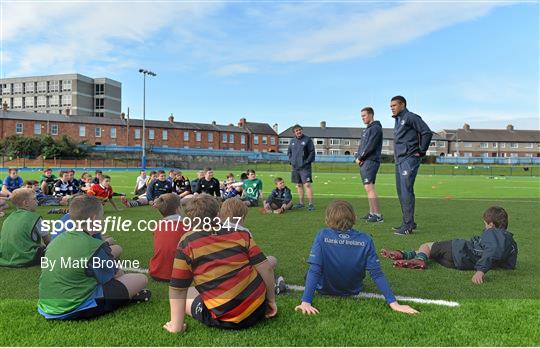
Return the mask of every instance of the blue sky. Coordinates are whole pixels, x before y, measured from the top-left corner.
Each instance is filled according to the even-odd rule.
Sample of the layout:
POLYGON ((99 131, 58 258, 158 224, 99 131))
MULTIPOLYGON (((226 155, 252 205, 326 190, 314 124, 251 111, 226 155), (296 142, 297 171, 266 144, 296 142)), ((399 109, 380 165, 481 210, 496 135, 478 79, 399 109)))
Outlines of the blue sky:
POLYGON ((373 106, 384 127, 393 127, 389 105, 391 96, 401 94, 407 98, 410 110, 421 115, 433 130, 461 127, 466 122, 473 128, 502 128, 511 122, 517 129, 539 129, 539 2, 440 1, 390 2, 365 1, 349 2, 223 2, 217 1, 195 2, 124 2, 30 2, 2 1, 1 35, 2 47, 0 76, 7 77, 77 72, 92 77, 108 77, 122 82, 122 108, 134 117, 142 117, 142 76, 137 72, 140 67, 155 71, 159 76, 147 80, 147 118, 165 120, 172 112, 177 120, 204 122, 235 123, 242 117, 252 121, 278 123, 280 131, 295 123, 317 125, 324 119, 328 126, 360 127, 359 110, 365 106, 373 106))

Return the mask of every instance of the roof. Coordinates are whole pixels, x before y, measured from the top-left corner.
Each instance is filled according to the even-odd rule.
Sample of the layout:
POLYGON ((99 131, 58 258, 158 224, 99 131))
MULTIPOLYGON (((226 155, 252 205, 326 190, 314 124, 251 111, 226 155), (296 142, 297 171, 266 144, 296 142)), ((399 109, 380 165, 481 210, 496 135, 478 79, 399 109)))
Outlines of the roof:
POLYGON ((519 130, 511 129, 513 130, 505 129, 458 129, 454 131, 454 135, 451 140, 477 142, 485 141, 498 142, 540 142, 540 130, 519 130))
POLYGON ((277 135, 277 134, 273 128, 268 124, 267 123, 249 122, 245 121, 243 128, 247 129, 249 132, 257 134, 277 135))
MULTIPOLYGON (((76 115, 70 116, 60 114, 27 112, 21 111, 11 111, 5 112, 0 109, 0 119, 8 119, 33 121, 54 122, 62 122, 80 124, 90 124, 116 126, 121 126, 126 125, 126 120, 122 120, 120 117, 116 118, 104 117, 80 116, 76 115)), ((173 122, 172 124, 168 121, 150 120, 146 120, 144 125, 148 128, 159 128, 176 129, 216 131, 243 133, 248 133, 245 129, 231 125, 220 125, 184 122, 173 122)), ((138 127, 142 127, 142 119, 130 119, 130 126, 138 127)))
MULTIPOLYGON (((312 138, 329 138, 352 139, 360 139, 363 131, 366 128, 342 127, 327 127, 323 128, 319 127, 303 127, 303 133, 307 135, 312 138)), ((393 128, 383 128, 383 139, 393 139, 393 128)), ((293 127, 290 127, 278 135, 281 137, 294 137, 292 130, 293 127)))

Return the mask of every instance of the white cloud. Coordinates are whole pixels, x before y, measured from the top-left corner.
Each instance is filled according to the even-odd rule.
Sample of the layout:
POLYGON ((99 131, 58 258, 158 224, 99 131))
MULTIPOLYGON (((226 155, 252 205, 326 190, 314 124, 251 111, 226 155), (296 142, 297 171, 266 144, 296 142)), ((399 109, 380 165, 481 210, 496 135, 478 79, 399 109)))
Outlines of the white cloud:
POLYGON ((240 74, 252 73, 256 71, 257 71, 257 69, 251 66, 243 64, 230 64, 223 66, 215 70, 214 69, 214 74, 218 76, 228 76, 240 74))

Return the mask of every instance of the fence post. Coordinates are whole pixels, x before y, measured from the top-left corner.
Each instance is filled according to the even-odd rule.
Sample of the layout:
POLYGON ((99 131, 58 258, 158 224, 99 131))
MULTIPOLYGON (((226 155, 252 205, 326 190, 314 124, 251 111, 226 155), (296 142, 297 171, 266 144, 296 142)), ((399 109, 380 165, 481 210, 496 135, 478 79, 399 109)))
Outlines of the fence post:
POLYGON ((510 165, 510 176, 513 176, 513 167, 514 166, 510 165))

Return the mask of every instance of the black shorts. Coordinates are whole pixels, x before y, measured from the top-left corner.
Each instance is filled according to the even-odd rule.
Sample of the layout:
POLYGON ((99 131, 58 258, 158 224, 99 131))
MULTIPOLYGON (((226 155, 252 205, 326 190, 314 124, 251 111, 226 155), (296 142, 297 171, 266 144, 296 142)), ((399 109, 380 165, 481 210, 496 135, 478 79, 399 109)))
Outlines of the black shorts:
POLYGON ((68 319, 72 320, 87 319, 99 316, 113 311, 130 303, 130 299, 128 290, 123 283, 115 279, 113 279, 103 285, 103 293, 104 297, 96 299, 97 306, 92 308, 77 312, 72 315, 68 319))
POLYGON ((447 240, 449 241, 434 242, 431 248, 430 258, 434 260, 443 266, 449 268, 455 269, 456 267, 454 263, 452 251, 452 240, 447 240))
POLYGON ((265 317, 267 306, 267 299, 249 316, 239 323, 236 323, 221 321, 212 317, 211 313, 205 305, 200 295, 198 295, 193 302, 191 308, 192 317, 197 320, 208 326, 225 329, 234 329, 238 330, 250 327, 254 325, 265 317))
POLYGON ((259 204, 259 200, 257 199, 247 198, 243 198, 240 200, 249 202, 251 208, 252 207, 257 207, 259 204))
POLYGON ((360 167, 360 174, 362 179, 362 183, 365 185, 370 184, 375 184, 377 173, 379 169, 380 165, 380 163, 375 161, 370 160, 366 160, 360 167))
POLYGON ((311 166, 310 168, 304 169, 293 169, 291 175, 291 179, 292 183, 299 184, 311 183, 313 182, 312 177, 312 173, 311 166))
MULTIPOLYGON (((276 209, 281 208, 284 203, 285 205, 284 201, 275 198, 271 198, 269 202, 267 200, 267 202, 270 206, 274 205, 272 206, 278 207, 274 209, 276 209)), ((292 209, 292 204, 291 206, 287 209, 292 209)), ((291 202, 289 202, 285 204, 289 204, 291 202)))

